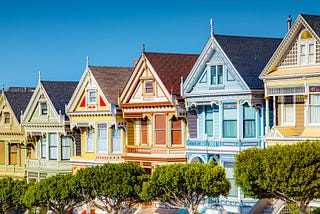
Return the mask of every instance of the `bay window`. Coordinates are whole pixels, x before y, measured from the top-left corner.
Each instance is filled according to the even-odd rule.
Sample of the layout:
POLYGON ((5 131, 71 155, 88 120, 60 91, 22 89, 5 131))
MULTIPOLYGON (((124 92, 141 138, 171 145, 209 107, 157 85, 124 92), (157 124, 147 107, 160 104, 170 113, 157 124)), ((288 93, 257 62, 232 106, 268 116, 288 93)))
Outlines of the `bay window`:
POLYGON ((247 104, 243 106, 243 137, 246 138, 254 138, 256 135, 256 127, 255 112, 256 114, 255 108, 251 107, 247 104))
POLYGON ((98 133, 97 137, 98 147, 98 153, 108 153, 108 144, 107 125, 105 124, 98 124, 98 133))
POLYGON ((207 137, 213 137, 213 108, 211 106, 207 105, 205 107, 205 133, 207 137))
POLYGON ((224 104, 223 107, 223 137, 226 138, 236 138, 237 136, 237 104, 233 103, 229 104, 224 104))

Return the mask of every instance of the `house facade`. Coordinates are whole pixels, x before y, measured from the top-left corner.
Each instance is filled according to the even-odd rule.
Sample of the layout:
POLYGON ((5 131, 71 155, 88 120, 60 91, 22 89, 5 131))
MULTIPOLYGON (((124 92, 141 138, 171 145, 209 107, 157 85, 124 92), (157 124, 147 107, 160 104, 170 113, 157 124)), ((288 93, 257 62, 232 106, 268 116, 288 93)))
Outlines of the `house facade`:
POLYGON ((70 131, 68 118, 65 113, 65 106, 68 102, 72 94, 76 87, 77 82, 61 81, 39 81, 39 82, 31 98, 21 119, 21 122, 25 129, 27 140, 27 144, 30 145, 30 149, 28 157, 25 163, 25 170, 27 181, 33 180, 38 181, 46 178, 49 176, 64 173, 71 173, 70 156, 74 153, 76 148, 74 139, 70 131))
POLYGON ((128 138, 125 147, 125 152, 124 161, 133 162, 143 167, 149 174, 157 164, 182 163, 186 161, 185 148, 185 141, 187 136, 186 129, 186 114, 184 106, 184 101, 181 96, 181 88, 183 79, 187 76, 198 56, 199 55, 187 54, 153 53, 147 52, 143 52, 136 65, 132 74, 120 96, 120 106, 123 112, 123 116, 127 123, 126 127, 128 138))
POLYGON ((277 49, 273 56, 262 72, 260 78, 264 81, 266 106, 268 106, 266 113, 266 117, 270 119, 266 121, 267 133, 265 137, 265 142, 268 147, 278 144, 288 144, 306 140, 319 140, 320 136, 320 30, 319 26, 320 20, 320 16, 300 14, 277 49))
MULTIPOLYGON (((199 162, 208 163, 212 161, 225 168, 227 177, 231 183, 231 189, 227 198, 212 199, 219 203, 227 212, 234 213, 244 213, 249 211, 257 201, 243 195, 243 194, 236 185, 233 176, 233 172, 235 155, 245 149, 252 147, 265 147, 261 138, 264 134, 264 126, 265 120, 264 116, 265 108, 263 82, 258 79, 259 75, 262 70, 280 42, 280 39, 235 36, 215 35, 212 33, 202 52, 183 85, 183 97, 185 97, 188 114, 188 135, 186 148, 187 162, 199 162)), ((208 201, 209 206, 212 201, 208 201)))
POLYGON ((25 175, 25 163, 27 158, 33 156, 32 145, 28 144, 24 127, 21 124, 20 118, 22 113, 25 109, 33 93, 34 88, 19 88, 9 88, 6 90, 3 89, 0 96, 0 178, 7 176, 20 179, 24 179, 25 175))
POLYGON ((116 163, 123 162, 123 146, 127 139, 126 130, 126 124, 122 117, 121 110, 118 105, 118 98, 119 94, 132 72, 132 67, 90 66, 87 66, 67 106, 67 114, 70 119, 70 125, 72 130, 80 134, 81 138, 78 153, 73 155, 70 160, 73 173, 82 168, 90 166, 99 165, 107 162, 116 163))

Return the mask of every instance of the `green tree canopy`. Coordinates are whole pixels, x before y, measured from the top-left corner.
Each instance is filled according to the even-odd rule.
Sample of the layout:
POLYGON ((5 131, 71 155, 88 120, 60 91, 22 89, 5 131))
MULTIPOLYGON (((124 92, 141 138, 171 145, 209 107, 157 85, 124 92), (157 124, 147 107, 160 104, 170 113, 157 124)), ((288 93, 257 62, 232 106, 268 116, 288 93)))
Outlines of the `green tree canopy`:
POLYGON ((141 195, 146 201, 159 200, 172 206, 176 207, 183 208, 187 205, 189 213, 195 213, 200 203, 209 197, 217 197, 221 195, 227 195, 231 187, 230 183, 226 178, 225 170, 221 167, 215 164, 193 163, 187 163, 185 164, 172 164, 157 166, 151 176, 150 180, 144 183, 141 195))
POLYGON ((0 203, 1 213, 5 213, 7 211, 11 209, 19 209, 24 208, 23 204, 21 200, 21 195, 23 195, 26 190, 28 185, 27 184, 25 180, 14 180, 10 177, 0 178, 0 203))
POLYGON ((79 184, 81 185, 82 193, 93 200, 92 203, 97 207, 111 213, 120 213, 124 207, 130 207, 134 203, 140 201, 139 194, 142 188, 142 184, 147 178, 146 174, 144 169, 139 166, 135 164, 129 163, 125 163, 113 164, 107 163, 101 166, 96 166, 80 170, 76 174, 77 179, 79 184))
POLYGON ((75 180, 71 174, 66 174, 64 175, 58 175, 49 177, 29 187, 24 197, 24 201, 25 205, 29 208, 36 207, 41 207, 46 208, 52 211, 57 214, 62 214, 70 212, 74 207, 80 205, 84 200, 81 195, 79 189, 76 188, 75 180))
POLYGON ((291 204, 297 204, 300 208, 300 213, 305 213, 308 206, 311 200, 320 198, 320 142, 316 141, 307 141, 294 144, 281 146, 277 145, 264 150, 256 148, 247 149, 236 156, 235 167, 234 171, 236 184, 240 186, 243 192, 248 195, 258 198, 276 198, 281 199, 291 204))

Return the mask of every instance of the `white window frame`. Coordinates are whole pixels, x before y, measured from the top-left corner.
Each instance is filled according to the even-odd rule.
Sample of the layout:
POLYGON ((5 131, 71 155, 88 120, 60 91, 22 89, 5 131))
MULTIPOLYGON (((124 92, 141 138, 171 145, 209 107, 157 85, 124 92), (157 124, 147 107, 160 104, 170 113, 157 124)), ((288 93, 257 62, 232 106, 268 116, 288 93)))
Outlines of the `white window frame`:
POLYGON ((88 127, 86 131, 86 152, 94 152, 94 139, 95 137, 94 128, 90 127, 88 127), (89 138, 89 134, 88 136, 89 130, 92 132, 92 135, 90 139, 89 138), (88 146, 90 142, 90 147, 92 147, 92 150, 91 148, 89 149, 88 149, 88 146), (88 141, 91 140, 91 142, 88 141))
POLYGON ((306 31, 302 31, 299 36, 298 45, 298 65, 311 65, 315 64, 316 58, 316 43, 314 38, 310 38, 302 39, 301 38, 302 33, 306 31), (301 59, 301 46, 304 45, 305 47, 305 62, 302 62, 301 59), (309 57, 311 54, 310 50, 309 52, 309 46, 312 45, 313 45, 313 53, 312 51, 313 56, 310 63, 309 57))
POLYGON ((320 124, 320 120, 319 118, 319 122, 311 122, 311 107, 314 106, 319 106, 320 108, 320 103, 317 105, 312 104, 310 103, 311 101, 311 97, 312 95, 316 95, 320 96, 320 93, 318 92, 314 92, 316 93, 310 93, 308 97, 308 116, 307 114, 308 120, 308 125, 313 126, 319 126, 320 124))
POLYGON ((281 125, 284 126, 295 126, 296 122, 296 95, 285 95, 288 96, 293 96, 293 105, 292 103, 293 107, 292 106, 293 110, 293 122, 286 122, 285 119, 285 111, 284 113, 285 107, 285 105, 282 101, 281 106, 281 125))
POLYGON ((48 115, 48 109, 49 111, 48 107, 48 103, 46 102, 41 102, 39 103, 40 109, 40 113, 39 111, 40 115, 48 115), (45 105, 46 107, 46 109, 42 107, 45 105), (44 113, 43 110, 46 110, 44 113))
POLYGON ((225 74, 224 69, 224 65, 221 63, 210 63, 209 65, 208 63, 209 69, 209 73, 208 71, 209 79, 210 83, 208 83, 212 86, 219 86, 224 85, 225 74), (214 85, 211 80, 212 75, 212 71, 213 67, 216 67, 216 74, 215 76, 216 82, 214 85), (219 83, 219 79, 218 70, 218 66, 221 66, 222 68, 222 83, 219 83))
POLYGON ((103 123, 99 124, 98 123, 97 130, 97 138, 98 150, 98 154, 107 154, 108 152, 108 144, 109 146, 108 137, 108 128, 107 124, 103 123), (100 133, 101 131, 105 132, 106 135, 105 138, 100 138, 100 133), (104 146, 106 147, 103 147, 102 145, 105 144, 104 146))
POLYGON ((87 104, 97 104, 97 91, 94 89, 87 89, 87 104), (92 100, 91 94, 94 93, 95 97, 94 96, 94 100, 92 100))

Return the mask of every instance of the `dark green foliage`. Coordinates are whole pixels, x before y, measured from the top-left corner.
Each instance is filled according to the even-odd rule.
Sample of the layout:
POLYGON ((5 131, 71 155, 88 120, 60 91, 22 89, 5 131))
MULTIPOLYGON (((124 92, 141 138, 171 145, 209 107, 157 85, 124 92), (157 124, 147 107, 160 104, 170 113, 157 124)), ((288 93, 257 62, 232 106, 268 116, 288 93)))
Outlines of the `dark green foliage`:
POLYGON ((187 163, 185 164, 173 164, 157 166, 151 176, 150 180, 144 183, 141 195, 142 198, 147 201, 158 200, 169 204, 176 207, 183 208, 187 204, 189 213, 194 213, 197 209, 200 203, 209 197, 217 197, 221 195, 227 195, 231 187, 230 182, 226 179, 225 170, 221 167, 213 164, 195 163, 187 163))
POLYGON ((0 179, 0 203, 1 213, 3 213, 11 209, 20 209, 24 208, 21 198, 21 197, 27 189, 27 185, 26 181, 22 180, 14 180, 10 177, 7 177, 0 179))
POLYGON ((142 188, 142 184, 147 178, 145 171, 139 166, 134 164, 128 163, 111 164, 107 163, 102 166, 97 166, 80 170, 76 175, 77 179, 82 187, 82 194, 84 194, 92 199, 98 199, 98 201, 93 201, 94 205, 98 207, 112 213, 116 213, 120 211, 125 207, 130 207, 132 204, 140 201, 139 194, 142 188))
POLYGON ((283 200, 290 204, 297 204, 300 208, 300 213, 305 213, 309 202, 314 199, 320 198, 320 142, 316 141, 312 142, 307 141, 289 145, 277 145, 266 150, 255 148, 247 149, 236 156, 235 169, 234 168, 236 184, 240 186, 243 192, 248 195, 258 198, 278 198, 283 200))
POLYGON ((46 208, 58 214, 67 213, 72 210, 72 208, 82 203, 83 201, 82 195, 81 195, 79 190, 75 184, 75 180, 74 180, 72 175, 68 174, 66 175, 60 175, 52 176, 41 181, 29 187, 24 197, 24 202, 28 208, 37 207, 46 208))

